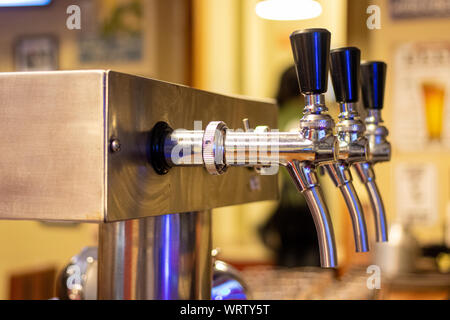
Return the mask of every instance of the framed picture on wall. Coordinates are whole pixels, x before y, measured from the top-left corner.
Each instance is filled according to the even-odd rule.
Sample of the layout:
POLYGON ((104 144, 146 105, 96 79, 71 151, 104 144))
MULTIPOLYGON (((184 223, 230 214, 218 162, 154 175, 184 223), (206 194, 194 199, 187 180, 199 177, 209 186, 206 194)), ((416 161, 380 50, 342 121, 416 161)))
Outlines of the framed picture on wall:
POLYGON ((56 37, 49 35, 36 35, 32 36, 25 36, 21 37, 17 40, 14 48, 15 66, 16 71, 49 71, 58 69, 58 42, 56 37))

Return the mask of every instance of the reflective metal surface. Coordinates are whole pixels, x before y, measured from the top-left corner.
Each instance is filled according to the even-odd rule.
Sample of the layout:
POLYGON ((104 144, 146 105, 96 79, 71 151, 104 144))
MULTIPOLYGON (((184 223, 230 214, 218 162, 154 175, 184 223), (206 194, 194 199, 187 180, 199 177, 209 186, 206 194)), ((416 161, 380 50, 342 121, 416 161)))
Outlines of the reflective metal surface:
POLYGON ((356 252, 365 252, 369 251, 369 247, 367 231, 364 214, 360 201, 358 197, 355 189, 352 182, 347 182, 339 187, 348 208, 352 222, 356 252))
POLYGON ((376 240, 379 242, 384 242, 388 241, 387 222, 384 205, 377 186, 375 180, 370 180, 365 185, 368 192, 371 203, 374 210, 374 216, 376 228, 376 240))
MULTIPOLYGON (((203 131, 203 137, 200 141, 201 134, 199 130, 194 130, 190 132, 175 129, 169 137, 165 137, 164 156, 170 158, 166 161, 176 166, 184 166, 184 162, 194 163, 199 166, 210 166, 215 165, 215 169, 224 166, 252 166, 256 168, 267 166, 263 169, 268 170, 267 165, 277 165, 272 175, 278 171, 278 164, 286 167, 299 191, 307 194, 306 199, 314 219, 318 235, 322 267, 336 267, 336 249, 332 224, 326 205, 323 201, 315 170, 318 165, 327 164, 337 160, 338 147, 337 138, 333 135, 334 121, 327 113, 323 95, 316 95, 315 98, 309 96, 308 103, 304 109, 304 115, 300 120, 300 132, 268 132, 267 126, 260 130, 250 131, 248 119, 243 119, 246 131, 233 132, 224 122, 212 122, 207 126, 215 128, 219 125, 224 129, 215 130, 216 135, 207 131, 203 131), (205 160, 205 151, 210 156, 205 160), (199 161, 200 157, 204 161, 199 161)), ((210 170, 210 174, 216 174, 216 170, 210 170)))
POLYGON ((329 165, 324 166, 335 185, 339 188, 344 199, 349 212, 352 224, 355 244, 355 248, 356 252, 365 252, 369 251, 368 237, 364 213, 359 198, 353 185, 351 173, 348 164, 342 161, 337 162, 329 165))
POLYGON ((0 146, 5 151, 0 158, 0 219, 68 220, 75 221, 113 221, 171 213, 203 210, 218 207, 255 201, 278 199, 277 176, 259 176, 261 188, 253 190, 248 186, 255 173, 243 168, 234 168, 221 177, 212 177, 201 167, 175 168, 164 176, 158 175, 148 163, 146 155, 148 133, 158 121, 164 121, 175 128, 193 129, 195 119, 202 122, 203 130, 207 123, 214 120, 222 120, 232 127, 242 127, 242 119, 246 117, 256 124, 263 124, 275 127, 277 122, 277 107, 270 101, 259 101, 210 93, 170 83, 109 71, 99 70, 95 71, 67 71, 12 73, 0 73, 0 123, 3 133, 0 146))
POLYGON ((384 205, 375 180, 375 174, 371 164, 369 163, 360 163, 355 165, 356 171, 361 181, 365 186, 367 190, 373 211, 376 233, 376 242, 384 242, 388 241, 388 229, 384 205))
POLYGON ((337 267, 337 256, 334 232, 332 221, 320 187, 314 167, 312 167, 306 163, 297 161, 293 161, 286 166, 286 167, 298 190, 304 195, 314 221, 319 243, 320 258, 321 266, 325 268, 333 268, 337 267))
POLYGON ((339 152, 338 156, 339 160, 334 163, 325 166, 326 169, 335 186, 339 188, 344 199, 350 215, 352 223, 356 252, 365 252, 369 251, 367 231, 364 215, 360 201, 352 182, 352 178, 350 170, 350 166, 362 161, 366 161, 369 150, 369 144, 364 135, 365 125, 359 118, 355 103, 349 102, 340 102, 340 109, 339 120, 336 126, 337 136, 339 143, 339 152))
POLYGON ((383 121, 381 117, 381 110, 377 109, 368 109, 368 115, 365 120, 366 126, 366 130, 365 135, 368 140, 370 145, 370 149, 368 158, 368 162, 358 163, 354 166, 357 173, 361 181, 366 187, 369 197, 375 220, 376 234, 376 238, 377 242, 384 242, 388 241, 388 229, 385 211, 383 201, 376 184, 375 174, 372 165, 380 162, 389 161, 391 156, 391 146, 387 139, 388 131, 385 127, 381 125, 383 121))
POLYGON ((122 145, 121 151, 108 156, 107 193, 108 197, 106 221, 118 220, 162 214, 204 210, 218 207, 264 200, 275 200, 278 196, 278 182, 277 175, 259 176, 261 188, 257 190, 250 189, 250 181, 255 177, 255 172, 242 168, 230 168, 224 175, 212 176, 203 167, 174 167, 166 175, 157 175, 146 160, 147 135, 157 122, 164 121, 172 128, 204 130, 210 121, 224 121, 230 129, 242 127, 242 118, 248 118, 254 124, 262 124, 276 127, 277 119, 277 107, 270 101, 259 101, 238 97, 226 96, 198 90, 179 85, 113 72, 108 72, 108 138, 118 137, 122 145), (194 121, 201 122, 198 129, 194 127, 194 121))
POLYGON ((306 189, 303 193, 310 209, 314 220, 318 237, 320 250, 320 256, 321 266, 325 268, 337 268, 337 257, 336 246, 334 236, 334 232, 331 218, 323 196, 322 190, 317 186, 313 188, 306 189))
MULTIPOLYGON (((61 300, 93 300, 97 299, 98 273, 98 259, 97 255, 98 251, 98 247, 84 247, 80 253, 71 258, 70 263, 64 268, 59 277, 57 285, 57 297, 61 300)), ((229 264, 223 261, 215 259, 215 254, 217 254, 217 249, 213 249, 212 254, 213 271, 211 297, 212 300, 226 300, 249 299, 250 297, 247 287, 238 270, 229 264)))
POLYGON ((105 143, 104 118, 104 71, 61 71, 56 72, 0 73, 0 125, 2 132, 0 147, 3 151, 0 157, 0 219, 30 219, 99 221, 103 219, 105 195, 104 182, 104 147, 105 143))
POLYGON ((367 158, 369 146, 368 140, 364 137, 365 125, 360 119, 356 104, 359 98, 359 88, 360 60, 361 53, 359 49, 355 47, 343 47, 332 50, 330 54, 330 58, 331 64, 330 68, 331 78, 333 84, 336 100, 339 104, 340 109, 339 120, 336 126, 336 135, 339 142, 339 150, 338 161, 330 165, 326 165, 326 169, 330 177, 336 186, 340 189, 348 209, 352 222, 356 252, 365 252, 369 250, 366 226, 361 204, 352 182, 352 177, 349 169, 352 164, 368 160, 367 158))
POLYGON ((381 162, 390 161, 391 155, 391 147, 390 143, 386 139, 389 133, 388 129, 382 125, 383 121, 381 117, 381 110, 373 109, 368 109, 368 115, 365 120, 366 128, 365 135, 369 142, 370 146, 369 160, 373 163, 381 162))
MULTIPOLYGON (((227 166, 244 166, 267 165, 275 164, 284 165, 293 160, 317 162, 325 159, 330 162, 337 157, 338 149, 338 145, 334 143, 333 139, 326 143, 322 141, 306 140, 300 132, 247 132, 227 130, 225 136, 225 145, 222 149, 224 162, 227 166)), ((204 132, 199 130, 195 131, 183 130, 176 129, 166 140, 165 147, 166 160, 173 165, 184 166, 201 165, 205 164, 202 157, 202 139, 204 132), (176 155, 177 159, 176 164, 172 156, 176 155)))
POLYGON ((211 300, 247 300, 251 298, 248 288, 241 276, 238 270, 231 266, 231 265, 220 260, 215 260, 213 267, 213 285, 211 293, 211 300))
POLYGON ((97 247, 84 247, 80 253, 71 258, 70 262, 63 270, 58 279, 57 288, 57 294, 59 299, 64 300, 93 300, 97 299, 97 285, 98 281, 97 277, 98 273, 97 271, 98 267, 98 251, 97 247))
POLYGON ((100 224, 98 292, 99 299, 211 299, 212 266, 211 249, 211 215, 209 211, 165 215, 125 221, 100 224))

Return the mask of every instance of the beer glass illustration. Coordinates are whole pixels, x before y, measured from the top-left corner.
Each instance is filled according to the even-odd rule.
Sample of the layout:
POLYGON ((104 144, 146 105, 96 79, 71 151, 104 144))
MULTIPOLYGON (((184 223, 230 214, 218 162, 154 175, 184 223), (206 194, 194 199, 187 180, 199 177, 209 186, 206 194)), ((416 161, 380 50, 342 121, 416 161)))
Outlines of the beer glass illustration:
POLYGON ((444 107, 445 88, 444 84, 437 81, 423 81, 422 84, 422 89, 424 100, 425 115, 426 119, 426 124, 428 135, 429 140, 434 141, 440 141, 442 132, 444 107))

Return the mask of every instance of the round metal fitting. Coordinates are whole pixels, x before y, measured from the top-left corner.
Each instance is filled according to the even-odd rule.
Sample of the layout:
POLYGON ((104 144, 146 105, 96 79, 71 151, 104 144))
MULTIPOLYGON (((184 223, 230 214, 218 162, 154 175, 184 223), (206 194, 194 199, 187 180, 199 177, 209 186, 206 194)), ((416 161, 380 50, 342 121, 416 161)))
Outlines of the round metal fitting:
POLYGON ((204 132, 202 143, 202 151, 203 161, 206 169, 210 174, 215 175, 219 175, 225 172, 227 168, 224 157, 225 151, 224 153, 225 138, 227 127, 225 123, 221 121, 211 121, 207 126, 204 132))
POLYGON ((327 130, 331 130, 334 129, 335 125, 333 118, 330 115, 326 114, 305 114, 300 120, 300 128, 303 129, 327 130))
POLYGON ((336 130, 338 133, 345 132, 351 133, 353 132, 358 134, 362 137, 366 129, 364 124, 362 121, 358 120, 349 120, 345 119, 347 120, 342 120, 337 123, 336 126, 336 130))
POLYGON ((110 143, 110 147, 111 151, 115 153, 115 152, 119 152, 121 149, 121 144, 119 139, 115 138, 116 139, 112 139, 110 143))

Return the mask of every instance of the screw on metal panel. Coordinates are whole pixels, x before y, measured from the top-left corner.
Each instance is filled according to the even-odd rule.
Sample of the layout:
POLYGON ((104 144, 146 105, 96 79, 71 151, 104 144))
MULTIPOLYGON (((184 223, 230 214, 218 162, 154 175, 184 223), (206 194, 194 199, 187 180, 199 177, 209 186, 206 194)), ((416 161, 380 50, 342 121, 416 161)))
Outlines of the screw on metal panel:
POLYGON ((112 139, 110 144, 110 148, 112 152, 119 152, 121 149, 121 144, 119 139, 112 139))

